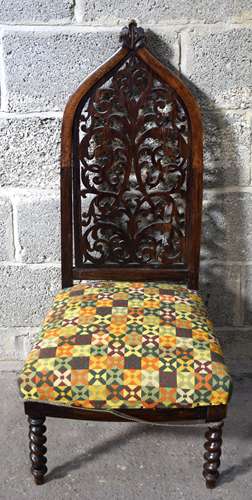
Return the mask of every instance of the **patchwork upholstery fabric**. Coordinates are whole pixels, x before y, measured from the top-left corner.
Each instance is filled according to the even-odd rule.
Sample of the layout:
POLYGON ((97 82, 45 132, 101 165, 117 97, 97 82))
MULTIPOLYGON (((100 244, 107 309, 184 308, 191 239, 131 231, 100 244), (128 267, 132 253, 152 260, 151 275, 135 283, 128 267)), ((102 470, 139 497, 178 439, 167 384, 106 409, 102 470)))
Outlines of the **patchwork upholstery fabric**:
POLYGON ((63 290, 56 295, 52 309, 46 316, 40 333, 26 361, 19 378, 20 392, 24 400, 35 401, 93 409, 146 408, 172 408, 227 404, 231 393, 231 379, 223 360, 221 348, 213 333, 213 328, 202 299, 197 292, 190 290, 184 285, 155 282, 88 281, 63 290))

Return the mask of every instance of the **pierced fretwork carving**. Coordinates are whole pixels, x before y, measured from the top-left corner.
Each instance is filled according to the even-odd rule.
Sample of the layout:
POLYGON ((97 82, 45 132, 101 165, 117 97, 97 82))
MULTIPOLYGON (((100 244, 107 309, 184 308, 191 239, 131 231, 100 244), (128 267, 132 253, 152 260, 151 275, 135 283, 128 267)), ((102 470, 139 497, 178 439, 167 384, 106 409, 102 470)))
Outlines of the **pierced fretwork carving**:
POLYGON ((78 215, 81 225, 79 243, 81 264, 145 264, 161 266, 184 262, 185 248, 185 222, 187 173, 190 166, 191 139, 188 116, 185 108, 175 91, 157 77, 132 51, 127 59, 106 82, 94 90, 84 102, 75 122, 79 132, 75 153, 74 167, 79 177, 75 194, 81 198, 78 215))

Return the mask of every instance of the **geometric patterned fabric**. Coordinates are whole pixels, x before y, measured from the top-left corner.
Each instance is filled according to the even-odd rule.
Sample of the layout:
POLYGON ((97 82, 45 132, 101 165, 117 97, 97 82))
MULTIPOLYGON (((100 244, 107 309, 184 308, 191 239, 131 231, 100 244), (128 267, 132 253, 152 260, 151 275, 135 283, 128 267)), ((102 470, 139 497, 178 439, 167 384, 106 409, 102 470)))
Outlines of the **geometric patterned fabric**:
POLYGON ((208 318, 206 308, 198 292, 190 290, 184 285, 161 282, 127 282, 98 280, 84 282, 62 290, 55 297, 53 306, 43 322, 42 328, 19 376, 19 389, 24 400, 93 409, 148 408, 170 408, 191 407, 227 404, 232 390, 232 382, 224 362, 220 345, 213 333, 212 323, 208 318))

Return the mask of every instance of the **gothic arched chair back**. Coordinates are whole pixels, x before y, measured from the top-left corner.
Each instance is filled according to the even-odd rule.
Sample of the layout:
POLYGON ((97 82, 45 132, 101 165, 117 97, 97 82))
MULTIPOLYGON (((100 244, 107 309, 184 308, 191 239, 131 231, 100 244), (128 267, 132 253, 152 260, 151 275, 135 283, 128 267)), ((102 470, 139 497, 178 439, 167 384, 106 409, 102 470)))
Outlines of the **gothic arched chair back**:
POLYGON ((37 484, 41 484, 46 473, 45 420, 47 416, 72 419, 111 421, 132 420, 156 423, 202 420, 209 426, 206 436, 203 473, 208 487, 215 487, 220 463, 222 426, 232 388, 232 383, 202 297, 197 291, 198 283, 202 192, 202 135, 201 118, 196 102, 184 84, 151 55, 145 47, 144 32, 133 22, 121 32, 122 48, 83 83, 69 101, 64 114, 62 134, 61 193, 62 232, 62 273, 63 289, 55 295, 52 307, 44 319, 40 333, 27 358, 19 378, 19 386, 29 420, 32 473, 37 484), (74 279, 82 282, 73 285, 74 279))
POLYGON ((122 48, 112 57, 87 78, 70 99, 65 109, 62 132, 62 272, 63 286, 71 286, 74 279, 106 278, 163 279, 187 282, 190 288, 198 288, 202 191, 202 129, 200 112, 194 98, 182 81, 162 65, 145 47, 144 31, 133 22, 121 32, 122 48), (72 239, 72 216, 74 232, 72 239))

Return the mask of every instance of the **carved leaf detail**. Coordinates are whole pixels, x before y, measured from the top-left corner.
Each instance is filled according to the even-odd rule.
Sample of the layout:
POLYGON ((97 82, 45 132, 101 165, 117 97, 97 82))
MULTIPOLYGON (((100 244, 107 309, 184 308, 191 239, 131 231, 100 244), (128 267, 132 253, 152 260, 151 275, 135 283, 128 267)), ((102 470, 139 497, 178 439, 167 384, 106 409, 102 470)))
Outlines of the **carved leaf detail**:
POLYGON ((176 262, 183 262, 185 241, 184 231, 186 202, 185 198, 187 175, 190 164, 191 141, 189 124, 186 111, 176 92, 162 81, 132 53, 111 78, 93 91, 83 105, 78 118, 79 135, 75 166, 80 174, 79 187, 81 228, 80 241, 82 263, 109 264, 145 264, 163 266, 176 262))

